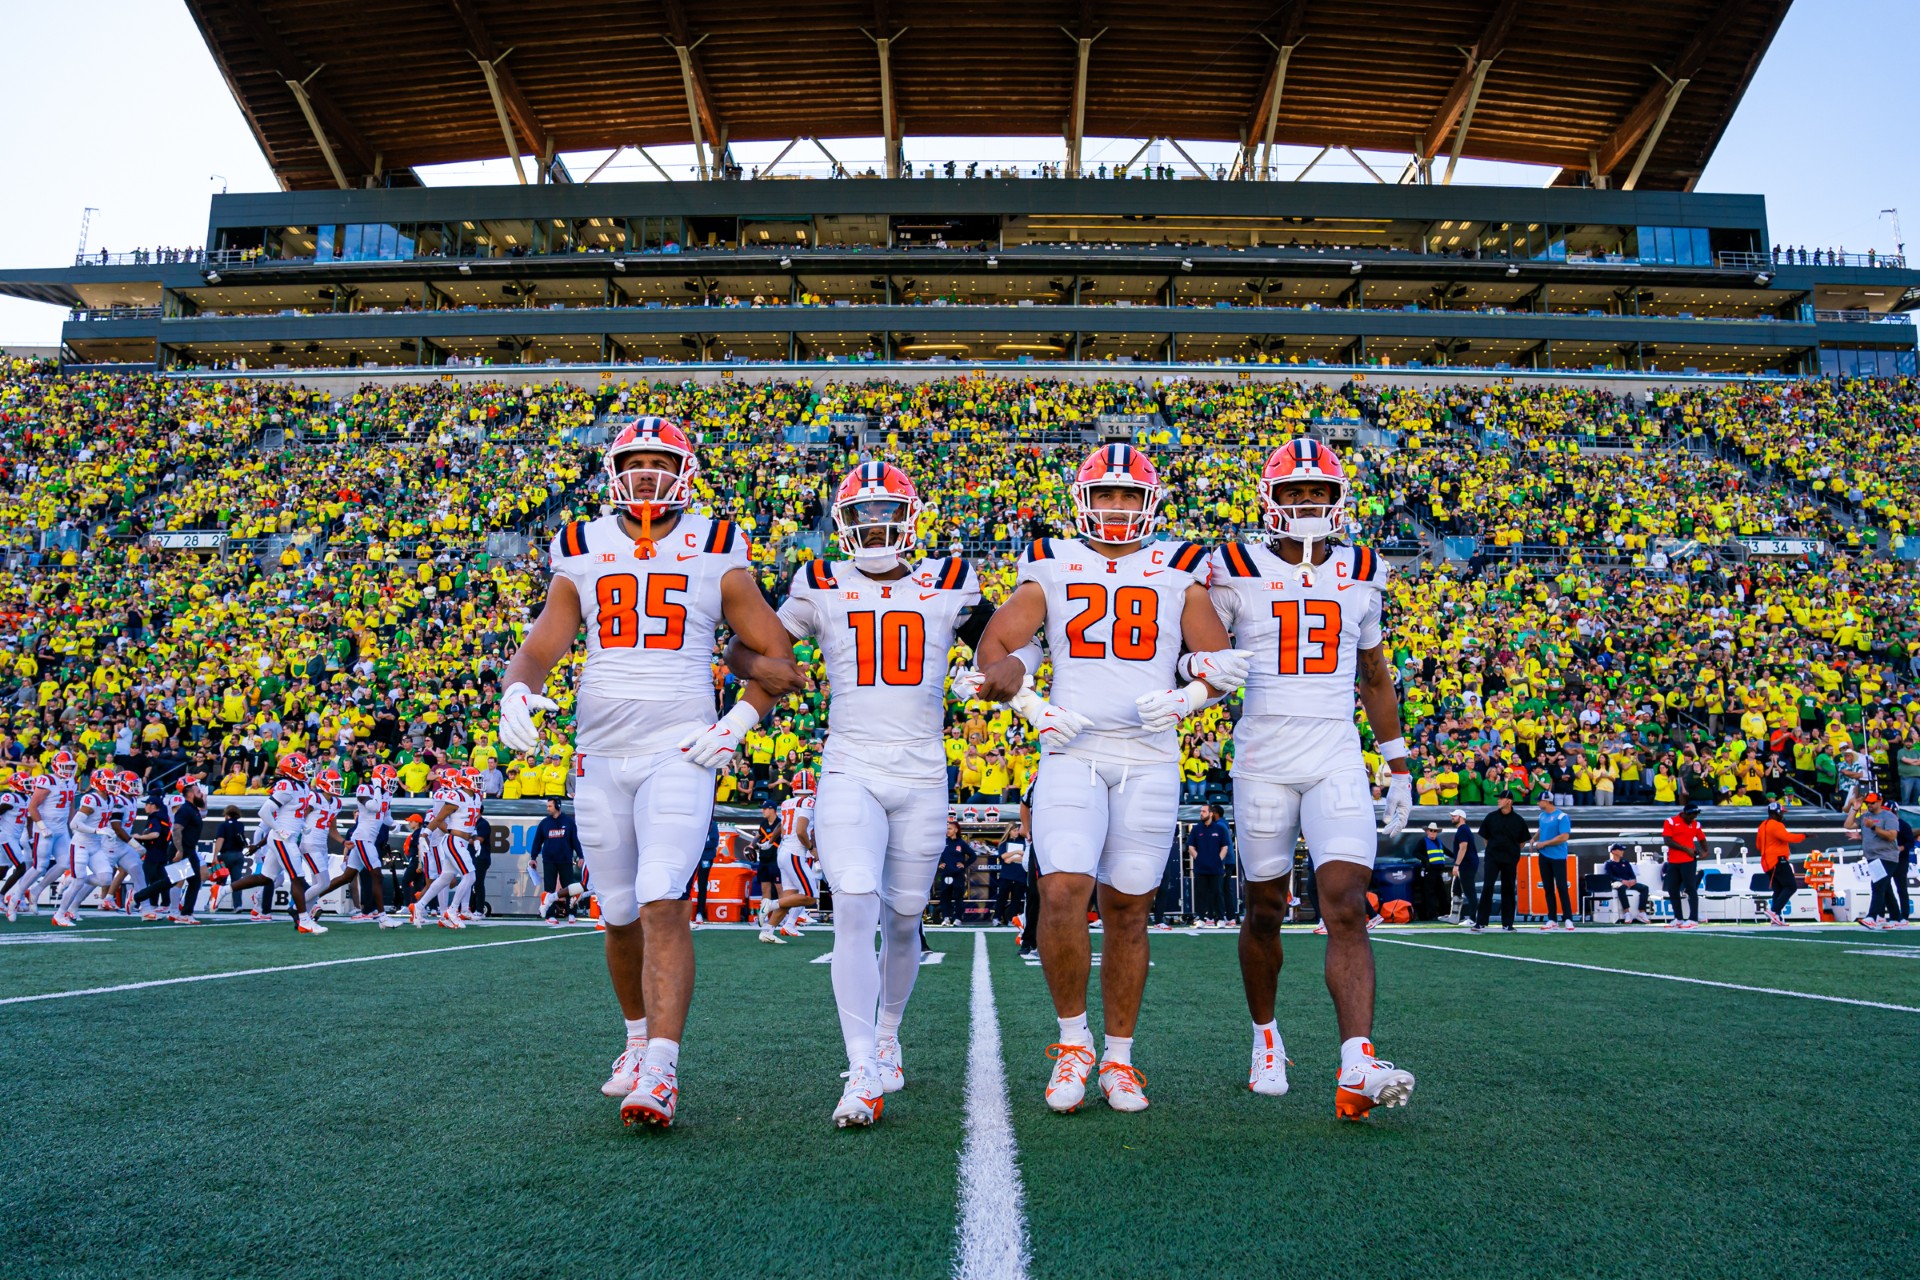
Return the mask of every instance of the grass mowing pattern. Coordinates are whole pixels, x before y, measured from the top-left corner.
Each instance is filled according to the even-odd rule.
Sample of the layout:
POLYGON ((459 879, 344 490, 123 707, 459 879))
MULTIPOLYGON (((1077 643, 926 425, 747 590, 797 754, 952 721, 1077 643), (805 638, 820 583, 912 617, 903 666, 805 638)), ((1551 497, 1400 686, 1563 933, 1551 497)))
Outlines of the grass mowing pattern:
MULTIPOLYGON (((910 1083, 873 1132, 830 1127, 843 1064, 822 930, 784 948, 760 947, 747 932, 703 930, 680 1116, 671 1134, 625 1130, 597 1089, 620 1038, 596 940, 584 938, 0 1008, 0 1050, 14 1138, 0 1148, 0 1273, 41 1276, 934 1276, 950 1267, 965 1067, 970 937, 932 933, 948 962, 923 968, 904 1032, 910 1083)), ((1153 1108, 1126 1118, 1095 1102, 1069 1118, 1044 1109, 1045 1046, 1058 1036, 1039 970, 1019 963, 1006 934, 988 939, 1037 1276, 1405 1275, 1901 1274, 1920 1251, 1909 1200, 1920 1166, 1905 1138, 1920 1099, 1920 1016, 1380 945, 1380 1049, 1421 1077, 1412 1104, 1362 1127, 1335 1123, 1330 1100, 1337 1048, 1316 938, 1289 929, 1281 1008, 1295 1091, 1277 1101, 1245 1089, 1248 1034, 1231 940, 1159 935, 1136 1052, 1153 1108)), ((1920 960, 1865 930, 1720 942, 1710 935, 1481 937, 1422 930, 1420 941, 1920 1005, 1920 960)), ((145 929, 86 920, 112 943, 0 946, 0 996, 539 935, 537 928, 386 932, 348 925, 311 940, 278 926, 145 929)), ((0 927, 0 939, 48 930, 44 920, 0 927)))

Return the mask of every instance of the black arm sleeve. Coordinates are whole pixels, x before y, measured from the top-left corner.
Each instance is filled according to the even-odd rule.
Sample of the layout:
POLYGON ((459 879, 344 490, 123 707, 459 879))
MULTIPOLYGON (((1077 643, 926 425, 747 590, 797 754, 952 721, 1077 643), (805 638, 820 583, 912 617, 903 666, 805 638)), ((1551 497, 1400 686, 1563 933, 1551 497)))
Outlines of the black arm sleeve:
POLYGON ((983 600, 973 606, 961 621, 956 630, 956 638, 969 648, 977 651, 980 640, 995 611, 995 606, 983 600))

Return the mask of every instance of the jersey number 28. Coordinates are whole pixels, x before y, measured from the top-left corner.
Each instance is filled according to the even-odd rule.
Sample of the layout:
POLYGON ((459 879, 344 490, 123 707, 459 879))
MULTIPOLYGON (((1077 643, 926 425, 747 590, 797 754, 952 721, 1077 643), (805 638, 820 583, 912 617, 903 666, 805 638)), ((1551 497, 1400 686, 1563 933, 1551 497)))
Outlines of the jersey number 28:
MULTIPOLYGON (((1154 657, 1158 643, 1157 620, 1158 592, 1150 588, 1139 586, 1122 586, 1112 593, 1113 620, 1111 650, 1114 657, 1126 660, 1149 661, 1154 657)), ((1084 605, 1066 624, 1065 629, 1069 642, 1069 657, 1098 660, 1107 656, 1108 645, 1087 636, 1086 632, 1108 614, 1108 591, 1102 583, 1074 583, 1066 586, 1066 599, 1084 605)))

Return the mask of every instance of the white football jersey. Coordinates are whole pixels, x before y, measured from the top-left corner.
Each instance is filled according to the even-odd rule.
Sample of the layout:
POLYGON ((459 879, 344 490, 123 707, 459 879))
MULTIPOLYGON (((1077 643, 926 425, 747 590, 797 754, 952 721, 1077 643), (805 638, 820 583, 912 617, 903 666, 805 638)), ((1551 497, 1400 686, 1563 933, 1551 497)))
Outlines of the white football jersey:
POLYGON ((40 806, 40 829, 55 835, 68 833, 78 795, 76 781, 49 774, 32 779, 32 789, 45 789, 47 793, 40 806))
POLYGON ((328 843, 328 834, 343 804, 339 797, 328 796, 316 790, 310 790, 305 807, 301 837, 302 844, 310 850, 325 854, 328 843))
POLYGON ((25 791, 0 793, 0 802, 8 805, 6 812, 0 814, 0 843, 18 850, 25 846, 27 833, 26 820, 26 808, 29 796, 25 791))
POLYGON ((1047 700, 1087 717, 1091 725, 1064 749, 1070 754, 1117 762, 1176 760, 1178 749, 1177 727, 1150 734, 1141 724, 1136 699, 1144 694, 1175 689, 1180 683, 1176 666, 1182 650, 1182 619, 1187 587, 1207 581, 1207 553, 1196 544, 1157 539, 1113 560, 1076 539, 1037 540, 1020 558, 1018 583, 1035 582, 1046 592, 1045 633, 1054 673, 1047 700))
POLYGON ((430 824, 440 812, 443 806, 450 806, 454 810, 447 818, 445 831, 437 831, 426 828, 428 836, 437 841, 445 841, 459 824, 461 793, 448 785, 433 789, 429 794, 430 806, 426 815, 426 822, 430 824))
POLYGON ((109 824, 116 811, 115 805, 109 798, 94 790, 90 789, 77 798, 72 821, 72 835, 90 840, 109 828, 109 824))
POLYGON ((780 857, 799 856, 810 859, 814 856, 801 842, 799 835, 800 823, 803 818, 811 829, 815 797, 811 792, 803 795, 793 796, 783 801, 779 809, 779 819, 781 835, 779 853, 780 857))
POLYGON ((275 783, 269 795, 269 801, 260 809, 261 820, 269 825, 273 833, 289 840, 298 840, 307 813, 310 788, 290 778, 280 778, 275 783))
POLYGON ((554 539, 550 549, 552 569, 572 582, 580 595, 587 651, 578 689, 577 751, 588 754, 634 756, 674 749, 689 728, 705 729, 716 717, 713 669, 716 630, 723 620, 721 580, 728 571, 749 566, 748 539, 733 523, 686 512, 644 557, 615 514, 567 524, 554 539))
POLYGON ((1316 568, 1314 585, 1303 585, 1298 566, 1289 565, 1264 544, 1228 544, 1215 550, 1210 596, 1236 647, 1252 651, 1241 717, 1235 728, 1234 773, 1281 782, 1303 781, 1351 767, 1360 759, 1360 742, 1354 722, 1359 651, 1380 646, 1383 595, 1388 573, 1384 560, 1365 546, 1339 546, 1316 568))
POLYGON ((452 830, 470 835, 476 832, 478 823, 483 807, 482 797, 460 789, 455 794, 456 811, 447 824, 452 830))
POLYGON ((828 730, 822 768, 833 771, 944 781, 946 764, 943 743, 945 685, 948 657, 960 624, 982 599, 976 573, 964 558, 924 560, 908 576, 884 581, 869 577, 849 562, 813 561, 795 576, 778 616, 790 634, 819 641, 830 688, 828 730))
POLYGON ((390 823, 392 793, 374 783, 362 783, 356 788, 355 797, 357 806, 352 834, 353 839, 371 842, 376 839, 381 827, 390 823))

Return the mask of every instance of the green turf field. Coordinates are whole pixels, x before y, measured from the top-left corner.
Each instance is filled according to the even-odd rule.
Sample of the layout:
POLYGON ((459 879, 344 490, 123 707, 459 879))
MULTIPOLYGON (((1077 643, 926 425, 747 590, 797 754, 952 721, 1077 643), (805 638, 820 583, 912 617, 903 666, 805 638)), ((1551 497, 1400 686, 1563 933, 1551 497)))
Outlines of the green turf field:
MULTIPOLYGON (((843 1068, 822 930, 777 950, 736 929, 699 933, 699 989, 681 1064, 681 1112, 671 1133, 625 1129, 597 1088, 620 1040, 595 933, 506 925, 457 933, 343 926, 312 940, 279 926, 144 927, 89 919, 78 933, 55 933, 41 920, 0 927, 0 1065, 11 1121, 0 1158, 0 1276, 947 1276, 954 1270, 975 945, 972 933, 937 932, 903 1034, 910 1082, 871 1132, 829 1127, 843 1068), (355 958, 383 959, 42 1000, 18 997, 355 958)), ((1153 1108, 1128 1118, 1098 1105, 1058 1118, 1040 1098, 1054 1026, 1039 970, 1018 960, 1008 934, 987 935, 1033 1276, 1906 1275, 1920 1265, 1913 1124, 1920 1113, 1920 934, 1714 928, 1696 931, 1470 938, 1440 927, 1377 935, 1380 1051, 1419 1075, 1413 1103, 1362 1126, 1335 1123, 1330 1092, 1337 1051, 1316 938, 1289 929, 1280 1021, 1294 1065, 1288 1098, 1258 1099, 1245 1090, 1247 1032, 1231 935, 1159 935, 1136 1052, 1153 1108), (1724 983, 1900 1006, 1881 1008, 1701 984, 1724 983)))

